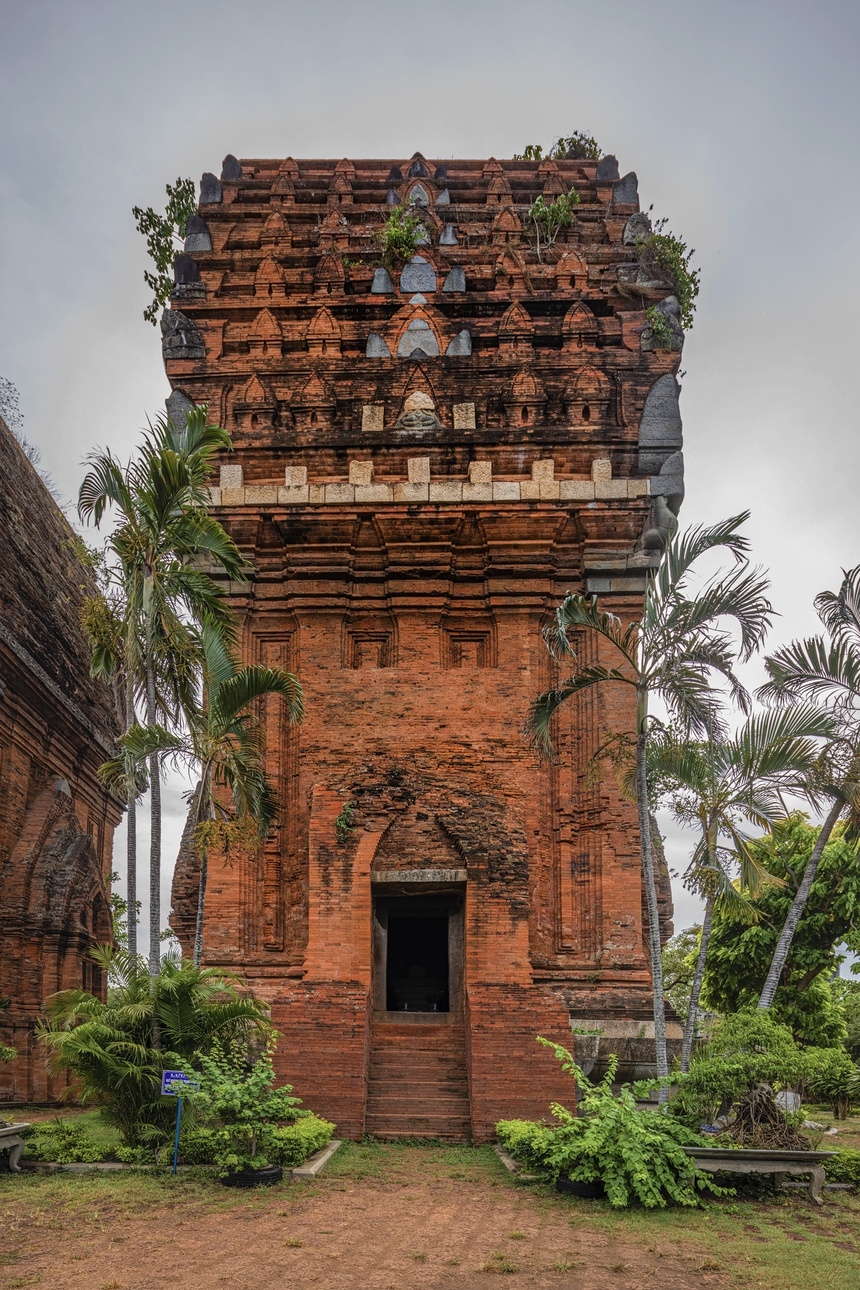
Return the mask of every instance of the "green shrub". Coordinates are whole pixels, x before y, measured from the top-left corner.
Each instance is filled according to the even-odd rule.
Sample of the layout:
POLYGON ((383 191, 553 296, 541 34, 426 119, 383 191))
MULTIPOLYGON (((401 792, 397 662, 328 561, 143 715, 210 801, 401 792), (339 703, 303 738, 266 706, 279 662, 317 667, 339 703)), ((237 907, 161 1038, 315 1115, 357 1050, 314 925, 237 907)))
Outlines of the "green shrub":
POLYGON ((154 1163, 155 1159, 155 1151, 144 1147, 131 1147, 120 1145, 113 1152, 118 1162, 129 1164, 143 1164, 154 1163))
POLYGON ((682 325, 685 330, 692 328, 696 302, 700 288, 700 271, 690 267, 690 261, 695 252, 687 247, 685 242, 670 232, 664 232, 665 220, 660 220, 655 232, 648 235, 637 243, 637 252, 640 263, 649 275, 670 285, 680 304, 682 325))
POLYGON ((580 197, 573 186, 567 195, 561 194, 552 203, 546 203, 542 195, 538 196, 529 209, 528 215, 534 225, 536 233, 536 251, 540 261, 542 237, 545 250, 554 244, 559 233, 572 224, 574 208, 580 204, 580 197))
POLYGON ((688 1145, 702 1145, 702 1139, 678 1120, 660 1111, 638 1109, 631 1085, 613 1091, 612 1085, 617 1069, 617 1057, 611 1058, 605 1075, 598 1085, 590 1082, 565 1048, 541 1038, 540 1042, 553 1049, 563 1068, 574 1075, 583 1094, 575 1116, 557 1103, 551 1107, 558 1124, 551 1126, 533 1125, 520 1121, 503 1122, 496 1128, 506 1146, 527 1162, 536 1165, 552 1177, 584 1183, 603 1182, 610 1205, 619 1209, 637 1201, 647 1208, 665 1207, 669 1202, 691 1207, 700 1204, 699 1191, 707 1190, 717 1195, 727 1194, 705 1173, 699 1170, 683 1148, 688 1145))
POLYGON ((854 1150, 839 1150, 824 1166, 828 1181, 852 1184, 860 1189, 860 1151, 854 1150))
POLYGON ((264 1133, 264 1149, 269 1160, 274 1164, 291 1167, 299 1165, 328 1144, 332 1137, 336 1125, 309 1112, 301 1112, 298 1118, 291 1124, 274 1127, 264 1133))
POLYGON ((419 216, 406 206, 396 206, 391 211, 384 226, 376 235, 376 241, 380 248, 382 263, 390 269, 409 262, 416 254, 420 240, 425 231, 419 216))
POLYGON ((71 1120, 58 1119, 37 1124, 33 1133, 27 1142, 27 1154, 38 1159, 62 1164, 77 1163, 97 1163, 103 1161, 108 1153, 103 1147, 94 1141, 85 1128, 71 1120))
POLYGON ((849 1116, 852 1104, 860 1102, 860 1071, 846 1051, 841 1048, 810 1048, 805 1054, 807 1069, 805 1083, 808 1096, 814 1101, 827 1103, 835 1117, 844 1119, 849 1116))

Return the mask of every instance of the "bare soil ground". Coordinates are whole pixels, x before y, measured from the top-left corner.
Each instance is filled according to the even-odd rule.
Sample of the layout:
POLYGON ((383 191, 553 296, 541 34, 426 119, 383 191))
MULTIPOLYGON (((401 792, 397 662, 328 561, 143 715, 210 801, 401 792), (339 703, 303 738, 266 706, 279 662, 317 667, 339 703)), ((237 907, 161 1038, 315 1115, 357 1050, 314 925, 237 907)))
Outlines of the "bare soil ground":
POLYGON ((514 1184, 490 1149, 347 1144, 315 1183, 287 1183, 266 1191, 236 1193, 205 1177, 132 1174, 0 1177, 0 1287, 4 1290, 37 1285, 65 1290, 185 1290, 436 1290, 492 1286, 504 1275, 510 1284, 561 1290, 699 1290, 711 1286, 777 1290, 857 1290, 860 1249, 860 1203, 842 1196, 830 1198, 821 1212, 800 1197, 714 1205, 696 1212, 613 1212, 603 1203, 578 1201, 514 1184))

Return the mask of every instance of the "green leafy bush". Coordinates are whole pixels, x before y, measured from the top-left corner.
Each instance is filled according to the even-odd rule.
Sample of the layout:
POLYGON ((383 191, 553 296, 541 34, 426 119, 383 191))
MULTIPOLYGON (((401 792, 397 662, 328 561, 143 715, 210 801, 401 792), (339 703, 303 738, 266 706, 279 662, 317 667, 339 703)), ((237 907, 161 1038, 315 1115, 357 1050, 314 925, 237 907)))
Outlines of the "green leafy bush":
POLYGON ((836 1119, 846 1119, 850 1114, 852 1105, 860 1101, 860 1070, 843 1048, 810 1048, 805 1055, 807 1070, 805 1081, 807 1094, 813 1101, 827 1103, 836 1119))
POLYGON ((299 1116, 300 1099, 292 1096, 290 1086, 274 1087, 275 1077, 271 1058, 272 1042, 248 1071, 239 1070, 228 1058, 202 1055, 199 1059, 199 1089, 186 1096, 193 1120, 182 1141, 183 1157, 194 1163, 214 1163, 222 1175, 245 1167, 256 1168, 275 1162, 272 1153, 289 1151, 290 1138, 279 1139, 275 1131, 293 1123, 299 1116))
POLYGON ((500 1122, 496 1130, 502 1144, 528 1163, 537 1166, 554 1179, 564 1178, 583 1183, 603 1182, 610 1205, 621 1209, 636 1201, 647 1208, 665 1207, 669 1202, 690 1207, 700 1204, 699 1190, 707 1190, 717 1195, 727 1194, 705 1173, 699 1170, 683 1148, 689 1145, 702 1145, 702 1139, 678 1120, 660 1111, 638 1109, 631 1085, 623 1085, 616 1093, 612 1087, 617 1068, 617 1058, 613 1057, 601 1082, 592 1085, 564 1047, 543 1039, 538 1041, 553 1049, 563 1068, 574 1076, 583 1094, 575 1116, 557 1103, 551 1107, 558 1124, 552 1126, 534 1125, 521 1121, 500 1122))
POLYGON ((658 349, 671 351, 675 342, 675 334, 665 315, 655 304, 645 311, 646 322, 655 344, 658 349))
POLYGON ((101 1163, 108 1154, 102 1146, 94 1141, 85 1128, 71 1120, 57 1119, 37 1124, 27 1143, 27 1154, 36 1159, 63 1164, 76 1163, 101 1163))
POLYGON ((264 1146, 266 1154, 271 1163, 291 1167, 300 1165, 310 1156, 327 1145, 332 1137, 336 1125, 310 1112, 300 1112, 294 1123, 275 1127, 264 1131, 264 1146))
POLYGON ((129 1164, 141 1164, 153 1163, 155 1160, 155 1151, 144 1147, 131 1147, 120 1145, 115 1150, 113 1154, 118 1162, 129 1164))
POLYGON ((539 261, 541 254, 541 238, 545 249, 551 247, 555 242, 558 234, 572 223, 574 209, 580 202, 580 198, 574 187, 566 194, 561 194, 551 203, 546 202, 540 194, 533 203, 528 213, 536 231, 536 248, 539 261))
POLYGON ((860 1151, 854 1150, 840 1150, 824 1165, 827 1181, 853 1184, 856 1188, 860 1188, 860 1151))

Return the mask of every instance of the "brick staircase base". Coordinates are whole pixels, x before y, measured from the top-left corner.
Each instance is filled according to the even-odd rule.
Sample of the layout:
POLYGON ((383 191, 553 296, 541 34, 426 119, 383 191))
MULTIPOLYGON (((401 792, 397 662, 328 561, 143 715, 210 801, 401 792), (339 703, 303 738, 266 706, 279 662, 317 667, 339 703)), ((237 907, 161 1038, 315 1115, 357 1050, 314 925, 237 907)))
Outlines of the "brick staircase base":
POLYGON ((470 1138, 470 1119, 464 1026, 460 1023, 404 1023, 375 1020, 372 1024, 370 1062, 365 1129, 368 1134, 383 1138, 430 1137, 453 1142, 464 1142, 470 1138))

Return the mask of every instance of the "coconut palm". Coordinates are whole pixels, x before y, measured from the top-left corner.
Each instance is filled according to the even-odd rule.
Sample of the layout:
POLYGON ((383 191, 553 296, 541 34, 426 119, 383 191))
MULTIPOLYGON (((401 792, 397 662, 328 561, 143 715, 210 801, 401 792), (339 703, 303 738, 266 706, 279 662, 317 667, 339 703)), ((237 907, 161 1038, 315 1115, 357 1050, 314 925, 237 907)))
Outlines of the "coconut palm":
POLYGON ((213 842, 225 845, 257 845, 266 837, 277 815, 276 799, 265 770, 260 726, 252 709, 262 700, 275 696, 284 700, 290 722, 300 721, 304 712, 302 688, 295 676, 281 669, 254 665, 238 668, 233 655, 231 637, 220 624, 205 620, 199 637, 202 662, 202 704, 186 712, 187 733, 177 735, 161 726, 133 727, 121 741, 124 755, 105 767, 106 779, 119 783, 130 762, 134 768, 143 764, 154 753, 180 758, 196 766, 201 777, 192 797, 192 837, 199 855, 200 873, 193 963, 199 966, 202 958, 203 928, 209 849, 213 842))
POLYGON ((758 693, 767 702, 781 704, 802 698, 825 703, 834 718, 836 730, 814 776, 808 780, 807 795, 815 807, 829 801, 829 808, 783 927, 757 1006, 762 1010, 770 1009, 824 849, 839 818, 846 815, 848 840, 860 839, 860 565, 845 573, 838 593, 822 592, 814 599, 815 608, 827 634, 790 643, 765 660, 769 680, 758 693))
POLYGON ((794 790, 815 765, 820 755, 820 740, 832 734, 833 722, 828 713, 810 704, 755 714, 730 737, 716 737, 705 741, 688 739, 672 730, 654 731, 648 745, 648 786, 660 785, 660 794, 680 823, 697 829, 700 836, 683 881, 705 900, 698 955, 682 1042, 681 1071, 688 1071, 714 913, 717 908, 739 920, 756 921, 756 908, 746 896, 755 897, 764 881, 779 881, 762 868, 741 830, 746 823, 762 829, 786 813, 781 793, 794 790))
POLYGON ((624 626, 615 615, 598 610, 597 598, 568 594, 545 633, 548 648, 557 659, 573 661, 574 673, 559 686, 536 697, 526 725, 537 746, 551 751, 551 721, 556 710, 573 696, 594 685, 617 683, 633 688, 636 696, 636 791, 642 864, 648 917, 654 1008, 657 1075, 663 1082, 660 1095, 665 1100, 668 1072, 658 904, 652 853, 647 777, 650 696, 658 695, 685 729, 701 736, 719 730, 724 697, 711 684, 716 676, 723 679, 733 699, 745 711, 749 711, 750 697, 734 672, 736 658, 748 659, 761 644, 774 612, 765 594, 769 583, 761 571, 749 568, 747 539, 738 531, 749 515, 748 511, 713 526, 698 526, 672 538, 657 570, 648 577, 641 619, 624 626), (578 660, 571 632, 592 631, 619 659, 619 666, 584 665, 578 660), (735 559, 735 567, 706 579, 692 596, 688 591, 696 562, 714 550, 727 552, 735 559), (740 632, 739 644, 732 638, 730 623, 740 632))
MULTIPOLYGON (((120 520, 108 539, 122 587, 123 641, 129 688, 128 713, 142 700, 148 725, 156 725, 160 716, 175 723, 182 708, 193 703, 194 645, 188 619, 228 622, 229 610, 217 584, 201 566, 202 559, 221 566, 228 578, 240 578, 244 562, 232 539, 208 511, 207 481, 218 453, 232 446, 226 430, 206 424, 206 408, 193 408, 181 430, 164 416, 149 428, 137 457, 124 467, 108 450, 93 454, 79 492, 79 516, 99 526, 110 506, 117 510, 120 520)), ((160 934, 161 799, 159 753, 154 750, 149 761, 151 828, 150 865, 150 973, 158 975, 160 934)))

